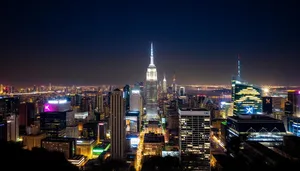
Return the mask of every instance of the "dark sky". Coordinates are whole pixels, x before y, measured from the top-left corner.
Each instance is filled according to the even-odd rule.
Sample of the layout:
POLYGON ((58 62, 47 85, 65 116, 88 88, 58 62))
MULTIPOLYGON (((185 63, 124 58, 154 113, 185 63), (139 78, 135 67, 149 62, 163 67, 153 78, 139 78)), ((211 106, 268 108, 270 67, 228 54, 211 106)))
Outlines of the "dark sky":
POLYGON ((235 1, 225 0, 215 1, 199 0, 191 1, 162 0, 116 1, 104 0, 98 1, 86 0, 56 1, 52 0, 20 1, 9 0, 5 4, 1 4, 0 53, 0 82, 14 85, 27 84, 82 84, 130 84, 144 79, 149 60, 150 41, 154 41, 155 55, 155 61, 160 78, 165 72, 170 82, 175 71, 178 82, 182 84, 229 84, 231 76, 236 73, 236 64, 237 54, 240 54, 242 62, 242 78, 257 84, 300 84, 299 74, 300 52, 300 4, 295 0, 291 1, 287 0, 280 1, 272 0, 239 0, 235 1))

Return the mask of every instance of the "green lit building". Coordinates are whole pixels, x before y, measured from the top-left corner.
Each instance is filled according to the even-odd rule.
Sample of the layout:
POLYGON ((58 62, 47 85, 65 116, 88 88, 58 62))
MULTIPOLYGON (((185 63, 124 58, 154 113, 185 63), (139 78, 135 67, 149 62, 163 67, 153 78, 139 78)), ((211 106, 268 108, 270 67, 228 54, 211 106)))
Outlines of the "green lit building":
POLYGON ((248 114, 262 114, 262 90, 258 87, 236 79, 232 79, 232 101, 234 105, 233 115, 248 114))
POLYGON ((108 151, 111 145, 109 144, 111 143, 106 142, 102 142, 102 143, 94 147, 92 152, 93 156, 93 158, 96 158, 104 152, 108 151))

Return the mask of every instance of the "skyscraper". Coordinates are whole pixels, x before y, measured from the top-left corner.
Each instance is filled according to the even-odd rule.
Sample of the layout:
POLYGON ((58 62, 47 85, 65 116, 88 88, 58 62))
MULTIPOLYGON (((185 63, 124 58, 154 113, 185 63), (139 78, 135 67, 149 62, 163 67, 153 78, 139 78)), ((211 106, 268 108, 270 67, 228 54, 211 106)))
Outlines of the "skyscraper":
POLYGON ((163 93, 167 93, 167 83, 165 75, 164 74, 163 85, 163 93))
POLYGON ((210 139, 209 141, 210 133, 210 111, 203 109, 187 109, 182 108, 178 110, 179 116, 179 142, 181 153, 181 160, 184 168, 190 168, 188 169, 193 170, 210 171, 210 139))
POLYGON ((146 109, 147 119, 150 120, 154 120, 158 117, 157 112, 157 72, 156 67, 154 63, 153 47, 153 43, 151 43, 151 50, 150 59, 150 63, 147 69, 146 76, 146 109))
POLYGON ((110 111, 111 114, 110 119, 111 141, 111 157, 115 159, 119 159, 124 157, 125 143, 125 103, 123 97, 123 93, 119 89, 115 89, 111 95, 110 100, 110 106, 111 104, 110 111))

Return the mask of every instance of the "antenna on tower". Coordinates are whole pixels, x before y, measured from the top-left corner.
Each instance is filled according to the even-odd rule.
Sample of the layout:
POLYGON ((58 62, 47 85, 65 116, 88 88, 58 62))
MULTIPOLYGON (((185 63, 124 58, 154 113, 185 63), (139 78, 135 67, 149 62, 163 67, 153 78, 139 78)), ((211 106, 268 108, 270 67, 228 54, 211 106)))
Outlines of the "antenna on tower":
POLYGON ((241 68, 240 55, 238 53, 238 77, 240 80, 241 76, 241 68))

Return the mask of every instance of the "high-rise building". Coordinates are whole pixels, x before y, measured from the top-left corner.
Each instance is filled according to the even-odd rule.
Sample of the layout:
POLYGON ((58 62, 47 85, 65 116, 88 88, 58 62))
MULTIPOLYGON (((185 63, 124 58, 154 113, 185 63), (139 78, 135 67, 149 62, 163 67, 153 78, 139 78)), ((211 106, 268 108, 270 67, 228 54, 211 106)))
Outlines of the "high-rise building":
POLYGON ((98 94, 96 97, 95 104, 96 102, 95 106, 95 110, 100 113, 104 112, 104 108, 103 110, 104 106, 103 105, 104 103, 103 98, 103 94, 101 93, 102 94, 98 94))
POLYGON ((125 100, 125 109, 127 112, 130 108, 130 86, 129 85, 125 85, 123 89, 123 97, 125 100))
POLYGON ((234 115, 247 114, 262 114, 262 92, 261 88, 233 78, 232 81, 232 100, 234 104, 234 115))
POLYGON ((300 91, 292 90, 288 90, 288 100, 286 104, 285 111, 286 114, 293 115, 300 115, 300 91))
POLYGON ((111 104, 110 111, 111 115, 110 117, 110 121, 109 126, 110 124, 111 138, 111 157, 114 158, 124 158, 125 148, 125 104, 122 91, 118 89, 115 89, 112 93, 110 99, 110 106, 111 104))
POLYGON ((28 127, 27 126, 33 125, 35 118, 35 104, 33 103, 21 103, 19 107, 19 118, 20 124, 19 122, 20 126, 28 127))
POLYGON ((163 93, 167 93, 167 81, 165 76, 164 74, 163 83, 163 87, 162 85, 163 89, 162 87, 163 93))
POLYGON ((262 105, 263 113, 266 114, 272 114, 273 112, 273 110, 272 97, 262 97, 262 102, 263 100, 262 105))
POLYGON ((184 167, 193 170, 210 171, 210 139, 209 141, 210 133, 210 112, 205 109, 187 109, 182 108, 178 110, 180 123, 179 124, 179 142, 181 153, 181 160, 184 167))
POLYGON ((147 69, 146 76, 146 112, 148 120, 153 120, 157 119, 157 97, 157 71, 156 67, 154 63, 153 47, 153 43, 151 43, 151 50, 150 59, 150 63, 147 69))
POLYGON ((135 88, 131 90, 130 101, 130 111, 140 111, 141 114, 142 112, 141 109, 142 111, 143 102, 142 97, 140 93, 140 90, 136 88, 135 88))

